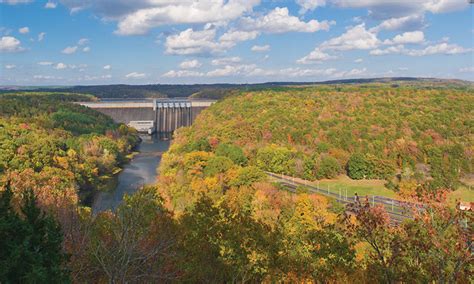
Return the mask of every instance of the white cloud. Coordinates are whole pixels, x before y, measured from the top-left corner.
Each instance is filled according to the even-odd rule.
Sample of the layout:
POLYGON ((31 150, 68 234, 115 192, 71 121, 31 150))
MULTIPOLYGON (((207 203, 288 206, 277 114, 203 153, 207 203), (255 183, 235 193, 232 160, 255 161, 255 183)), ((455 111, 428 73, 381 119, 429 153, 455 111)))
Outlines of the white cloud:
POLYGON ((138 79, 145 78, 146 76, 146 74, 144 73, 143 73, 134 72, 130 73, 126 75, 125 74, 125 78, 138 79))
POLYGON ((106 65, 102 67, 104 68, 102 69, 106 70, 110 70, 112 68, 111 65, 106 65))
POLYGON ((285 7, 281 8, 277 7, 266 15, 256 18, 256 19, 248 17, 243 18, 240 22, 240 26, 243 30, 252 31, 259 31, 269 33, 303 32, 315 32, 321 30, 329 30, 331 24, 334 24, 334 22, 311 20, 307 22, 302 21, 297 17, 289 15, 289 10, 285 7))
POLYGON ((47 75, 34 75, 33 77, 34 79, 45 80, 53 80, 64 79, 61 77, 59 77, 47 75))
POLYGON ((326 4, 326 0, 296 0, 296 3, 301 7, 299 12, 300 14, 304 14, 308 11, 312 11, 316 9, 318 7, 327 5, 326 4))
MULTIPOLYGON (((61 3, 70 8, 72 13, 85 9, 90 9, 105 20, 119 21, 116 33, 127 35, 145 34, 152 28, 164 25, 181 24, 193 24, 221 22, 225 23, 251 14, 254 7, 260 4, 261 0, 148 0, 136 0, 132 1, 122 0, 61 0, 61 3)), ((426 13, 443 13, 468 8, 468 0, 343 0, 295 0, 300 8, 300 13, 304 13, 320 6, 329 5, 345 8, 364 8, 368 10, 368 16, 377 21, 381 21, 398 18, 400 30, 410 31, 411 30, 420 29, 423 24, 422 18, 405 19, 405 24, 402 23, 404 17, 415 16, 421 17, 426 13), (417 25, 413 29, 407 28, 415 23, 417 25)), ((30 2, 23 0, 6 0, 6 2, 30 2)), ((391 24, 387 23, 387 27, 391 26, 395 29, 396 19, 391 24)), ((286 3, 280 0, 270 2, 286 3)))
POLYGON ((62 63, 58 63, 54 68, 58 70, 62 70, 67 68, 68 66, 66 64, 62 63))
POLYGON ((248 31, 232 30, 223 34, 219 39, 222 42, 236 43, 238 42, 250 40, 255 39, 260 33, 257 31, 248 31))
MULTIPOLYGON (((278 8, 278 7, 266 14, 255 18, 249 17, 245 17, 240 20, 231 28, 217 38, 217 29, 227 25, 225 22, 213 23, 206 24, 203 30, 196 30, 189 28, 177 34, 168 36, 165 41, 166 53, 177 55, 208 54, 224 53, 229 49, 235 46, 239 42, 251 40, 256 38, 262 33, 306 32, 315 32, 319 30, 328 30, 330 26, 333 22, 324 21, 320 22, 313 20, 306 22, 302 21, 297 17, 289 15, 289 8, 278 8)), ((234 1, 229 1, 226 3, 230 4, 234 1)), ((233 0, 235 1, 244 1, 242 0, 233 0)))
POLYGON ((380 0, 327 0, 336 6, 343 8, 366 8, 368 11, 368 17, 376 21, 380 21, 379 25, 369 30, 376 33, 382 30, 388 30, 411 31, 424 29, 427 25, 425 22, 425 13, 445 13, 464 9, 469 6, 468 1, 461 0, 380 0))
POLYGON ((472 48, 465 48, 456 44, 451 44, 444 42, 429 46, 423 49, 408 49, 403 46, 405 45, 400 45, 394 46, 384 49, 375 49, 369 52, 372 55, 377 55, 398 54, 402 54, 410 56, 423 56, 439 54, 450 55, 461 54, 465 53, 472 52, 472 48))
POLYGON ((336 56, 332 56, 322 51, 318 48, 315 48, 311 53, 304 57, 298 60, 297 59, 297 63, 302 64, 309 64, 320 63, 323 61, 325 61, 338 58, 336 56))
POLYGON ((89 39, 87 38, 82 38, 78 40, 77 44, 80 45, 87 45, 85 44, 89 43, 89 39))
POLYGON ((319 48, 322 50, 337 50, 341 51, 357 49, 371 49, 377 47, 380 43, 375 33, 365 29, 365 24, 361 24, 350 28, 344 33, 341 36, 330 39, 322 43, 319 48))
POLYGON ((426 47, 425 49, 419 50, 410 50, 405 54, 412 56, 421 56, 439 54, 451 55, 467 53, 472 51, 472 49, 468 49, 463 47, 456 44, 449 44, 444 42, 442 43, 426 47))
POLYGON ((4 65, 4 68, 7 69, 12 69, 16 68, 16 65, 12 64, 11 64, 4 65))
POLYGON ((373 55, 379 55, 396 54, 400 54, 405 52, 406 50, 404 46, 402 45, 398 45, 396 46, 392 46, 385 49, 375 49, 370 51, 370 54, 373 55))
POLYGON ((105 74, 107 75, 95 76, 86 75, 77 79, 80 81, 90 81, 101 80, 106 79, 107 80, 112 78, 113 76, 109 74, 105 74))
POLYGON ((221 58, 213 59, 211 62, 211 64, 215 66, 224 65, 231 65, 239 63, 242 61, 240 57, 224 57, 226 58, 221 58))
POLYGON ((67 47, 61 51, 64 54, 72 54, 76 52, 78 48, 77 46, 69 46, 67 47))
POLYGON ((425 39, 424 37, 424 33, 421 31, 415 31, 411 32, 406 32, 402 34, 398 35, 397 35, 392 39, 394 40, 387 40, 383 42, 386 44, 419 44, 424 43, 425 39))
POLYGON ((191 27, 177 34, 166 37, 165 45, 167 54, 181 55, 202 54, 211 54, 222 53, 235 46, 238 42, 250 40, 254 39, 262 33, 306 32, 315 32, 319 30, 328 30, 332 22, 325 21, 321 22, 314 20, 305 23, 295 16, 290 16, 287 8, 276 8, 267 14, 256 18, 246 17, 239 21, 237 27, 232 28, 216 39, 217 28, 222 25, 207 24, 204 29, 195 31, 191 27))
POLYGON ((237 76, 242 75, 247 76, 252 72, 254 72, 257 67, 253 64, 249 65, 227 65, 222 68, 220 68, 207 72, 206 76, 211 77, 218 77, 237 76))
POLYGON ((429 11, 433 13, 441 13, 450 12, 463 9, 469 6, 468 1, 456 0, 427 0, 429 1, 424 1, 424 8, 429 11))
POLYGON ((326 76, 330 76, 334 74, 337 70, 335 68, 321 69, 311 69, 291 68, 287 68, 279 71, 278 73, 283 76, 288 77, 311 77, 326 76))
POLYGON ((172 70, 162 75, 162 77, 171 78, 194 77, 204 77, 208 78, 225 77, 237 76, 248 77, 266 77, 287 79, 288 78, 300 78, 323 77, 334 77, 338 78, 343 77, 353 77, 360 76, 366 73, 367 69, 366 68, 358 69, 354 69, 346 71, 339 71, 335 68, 317 69, 288 68, 275 70, 259 68, 256 64, 237 64, 235 65, 227 65, 223 67, 206 72, 200 72, 188 70, 172 70))
POLYGON ((391 18, 383 21, 377 26, 370 30, 377 32, 381 30, 413 30, 423 28, 426 26, 424 23, 425 18, 423 14, 416 14, 397 18, 391 18))
POLYGON ((182 70, 174 71, 176 70, 172 70, 162 75, 162 77, 171 78, 191 77, 201 77, 205 75, 204 73, 195 71, 187 70, 182 70))
POLYGON ((209 54, 222 52, 227 49, 233 47, 236 43, 230 41, 218 42, 215 41, 216 29, 210 29, 198 31, 194 31, 194 30, 190 28, 185 30, 178 34, 169 36, 166 39, 165 44, 166 50, 164 51, 168 54, 179 55, 202 54, 209 54))
POLYGON ((181 62, 179 66, 183 69, 192 69, 201 67, 202 65, 198 60, 194 59, 195 60, 190 60, 181 62))
POLYGON ((474 67, 472 66, 470 67, 466 67, 459 69, 459 72, 464 73, 473 73, 474 71, 474 67))
POLYGON ((233 0, 229 1, 215 0, 182 0, 180 1, 148 1, 142 5, 150 7, 148 7, 134 11, 128 14, 120 19, 116 33, 123 35, 138 35, 147 33, 152 28, 164 25, 173 24, 186 24, 215 22, 233 20, 252 10, 254 6, 260 4, 260 0, 233 0))
POLYGON ((24 34, 30 33, 28 32, 30 31, 28 27, 21 27, 23 28, 19 28, 19 33, 24 34))
POLYGON ((0 40, 0 52, 19 52, 25 50, 23 49, 25 48, 21 47, 21 42, 17 39, 15 37, 7 36, 2 36, 0 40))
POLYGON ((363 59, 361 58, 357 58, 359 59, 354 60, 354 63, 362 63, 363 61, 363 59))
POLYGON ((0 3, 4 3, 10 5, 22 4, 26 4, 31 2, 34 0, 0 0, 0 3))
POLYGON ((270 50, 270 45, 266 45, 258 46, 260 45, 256 45, 252 46, 251 50, 255 52, 265 52, 270 50))
POLYGON ((57 70, 63 70, 68 68, 71 69, 81 69, 78 71, 84 71, 84 67, 85 68, 89 65, 85 64, 78 64, 80 65, 71 64, 67 65, 67 64, 61 62, 56 64, 49 62, 45 61, 47 62, 38 62, 37 64, 44 66, 50 66, 54 65, 53 68, 57 70))
POLYGON ((42 41, 44 38, 46 34, 45 32, 42 32, 38 34, 38 41, 42 41))
POLYGON ((428 0, 418 1, 400 0, 396 1, 388 0, 384 1, 380 0, 330 0, 337 6, 345 8, 367 8, 370 12, 371 16, 377 19, 384 19, 401 17, 416 14, 421 14, 426 12, 437 13, 441 13, 450 12, 463 9, 469 6, 468 1, 460 0, 428 0))
POLYGON ((50 66, 54 64, 53 62, 46 61, 42 61, 37 63, 39 65, 46 66, 50 66))
POLYGON ((334 73, 333 76, 333 77, 337 78, 342 77, 346 77, 344 78, 350 77, 354 78, 365 74, 367 70, 366 68, 361 68, 363 69, 354 69, 347 71, 343 71, 334 73))
POLYGON ((49 9, 55 9, 57 7, 57 3, 51 2, 47 2, 44 7, 44 8, 49 9))
POLYGON ((84 52, 88 52, 92 49, 88 46, 85 47, 81 50, 84 52))

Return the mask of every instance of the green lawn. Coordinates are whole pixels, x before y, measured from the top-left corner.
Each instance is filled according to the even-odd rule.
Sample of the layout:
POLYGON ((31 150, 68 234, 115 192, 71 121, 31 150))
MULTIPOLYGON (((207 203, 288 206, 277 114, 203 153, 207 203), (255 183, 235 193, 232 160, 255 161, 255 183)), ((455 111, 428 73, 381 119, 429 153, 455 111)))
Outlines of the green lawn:
POLYGON ((448 197, 449 202, 455 203, 456 200, 460 200, 466 202, 474 202, 474 188, 468 189, 470 188, 464 187, 460 187, 459 189, 449 194, 448 197))
MULTIPOLYGON (((298 178, 293 179, 298 182, 311 184, 325 190, 329 188, 329 191, 333 193, 340 194, 343 198, 347 193, 347 197, 354 196, 356 192, 360 197, 369 196, 375 195, 388 197, 396 199, 403 199, 397 195, 397 193, 385 187, 385 180, 353 180, 343 174, 334 179, 329 179, 317 181, 310 183, 298 178)), ((474 188, 462 187, 457 190, 452 192, 448 196, 448 202, 454 205, 456 200, 460 200, 466 202, 474 202, 474 188)))
POLYGON ((347 196, 354 196, 356 192, 358 195, 362 197, 366 195, 379 195, 394 198, 398 197, 396 193, 388 189, 384 186, 385 181, 381 180, 352 180, 346 176, 340 176, 335 179, 329 180, 322 180, 318 182, 314 182, 314 185, 319 185, 320 188, 325 189, 329 188, 331 192, 339 193, 341 191, 341 195, 345 195, 347 190, 347 196))
MULTIPOLYGON (((348 196, 353 196, 357 192, 359 196, 372 195, 378 195, 393 198, 399 198, 395 192, 384 187, 385 180, 352 180, 346 176, 340 176, 335 179, 329 180, 323 180, 312 183, 317 186, 319 184, 319 188, 326 189, 329 185, 329 190, 334 193, 338 193, 340 188, 343 196, 346 191, 348 196)), ((449 202, 454 204, 455 200, 459 199, 465 202, 474 202, 474 188, 461 187, 457 190, 449 194, 448 197, 449 202)))

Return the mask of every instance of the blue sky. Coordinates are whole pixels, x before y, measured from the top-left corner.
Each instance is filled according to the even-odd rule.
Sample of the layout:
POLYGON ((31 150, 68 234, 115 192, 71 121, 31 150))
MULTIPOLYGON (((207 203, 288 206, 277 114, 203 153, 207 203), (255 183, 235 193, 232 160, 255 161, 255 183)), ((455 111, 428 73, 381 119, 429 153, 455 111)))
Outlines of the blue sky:
POLYGON ((315 81, 354 78, 405 76, 451 78, 474 80, 473 35, 473 5, 469 5, 466 0, 189 0, 57 0, 44 1, 23 0, 0 0, 0 85, 87 85, 125 83, 130 84, 165 83, 249 83, 275 81, 315 81))

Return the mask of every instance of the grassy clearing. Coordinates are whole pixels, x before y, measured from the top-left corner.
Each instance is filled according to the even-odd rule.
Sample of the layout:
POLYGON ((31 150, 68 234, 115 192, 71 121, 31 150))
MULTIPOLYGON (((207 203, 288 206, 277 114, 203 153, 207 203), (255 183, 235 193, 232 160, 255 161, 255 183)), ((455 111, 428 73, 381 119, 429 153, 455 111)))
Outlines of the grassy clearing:
MULTIPOLYGON (((368 195, 370 196, 375 195, 388 197, 396 199, 402 199, 397 193, 386 188, 384 180, 353 180, 343 174, 334 179, 326 179, 309 183, 322 189, 327 189, 329 186, 329 191, 337 194, 341 193, 344 197, 347 189, 347 196, 354 196, 356 192, 361 197, 368 195)), ((456 200, 460 200, 466 202, 474 202, 474 187, 469 188, 467 187, 460 187, 458 190, 451 192, 448 196, 449 203, 454 205, 456 200)), ((294 177, 294 180, 303 183, 306 181, 294 177)))
POLYGON ((392 198, 397 198, 397 194, 384 186, 385 181, 381 180, 353 180, 346 176, 342 175, 334 179, 328 180, 322 180, 314 182, 313 184, 323 189, 327 189, 328 187, 331 192, 339 193, 339 190, 341 190, 341 194, 345 195, 347 189, 347 196, 354 196, 356 192, 360 196, 371 195, 375 195, 384 196, 392 198))
POLYGON ((474 202, 474 189, 472 186, 471 188, 465 187, 460 187, 459 189, 449 194, 448 197, 449 202, 454 204, 457 201, 455 200, 460 200, 466 202, 474 202))

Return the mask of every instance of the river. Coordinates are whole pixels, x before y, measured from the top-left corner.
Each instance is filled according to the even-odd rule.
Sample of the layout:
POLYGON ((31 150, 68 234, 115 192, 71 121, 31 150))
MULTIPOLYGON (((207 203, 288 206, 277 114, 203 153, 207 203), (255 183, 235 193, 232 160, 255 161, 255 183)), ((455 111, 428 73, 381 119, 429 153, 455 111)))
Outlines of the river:
POLYGON ((93 212, 96 213, 110 209, 114 210, 121 202, 125 194, 132 194, 143 185, 156 183, 157 173, 157 169, 161 160, 162 153, 168 150, 170 144, 170 140, 163 140, 160 136, 156 134, 152 136, 142 136, 142 141, 138 147, 138 152, 129 163, 124 166, 122 171, 117 175, 117 185, 115 189, 108 191, 102 191, 97 193, 93 198, 92 207, 93 212))

